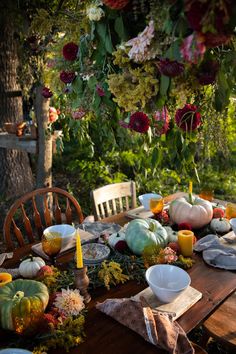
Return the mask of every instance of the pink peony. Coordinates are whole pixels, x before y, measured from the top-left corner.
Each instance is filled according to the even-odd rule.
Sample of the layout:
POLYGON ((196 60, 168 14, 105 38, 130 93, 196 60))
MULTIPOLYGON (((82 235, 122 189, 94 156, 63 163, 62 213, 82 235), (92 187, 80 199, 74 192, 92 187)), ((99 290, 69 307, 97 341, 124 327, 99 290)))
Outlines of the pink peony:
POLYGON ((130 117, 129 128, 135 131, 140 133, 144 133, 148 130, 150 125, 150 121, 147 115, 142 112, 135 112, 137 113, 133 113, 130 117))
POLYGON ((182 109, 178 109, 176 112, 175 117, 175 121, 178 127, 184 131, 189 132, 194 130, 198 128, 201 124, 201 116, 199 112, 198 113, 197 108, 195 105, 189 104, 185 104, 185 105, 182 109))
POLYGON ((52 107, 50 107, 49 110, 49 122, 51 123, 55 122, 58 118, 58 114, 60 114, 60 113, 56 108, 52 107))
POLYGON ((70 83, 75 79, 75 75, 76 76, 74 72, 62 71, 60 74, 60 79, 62 82, 68 84, 66 83, 70 83))
POLYGON ((65 45, 64 46, 62 51, 64 59, 68 61, 73 61, 77 58, 78 48, 79 48, 78 45, 72 42, 70 42, 65 45))
POLYGON ((154 123, 155 130, 156 134, 160 135, 165 134, 166 134, 169 128, 169 124, 170 118, 167 111, 166 107, 162 107, 164 108, 160 111, 156 111, 154 114, 154 120, 158 123, 154 123))
POLYGON ((196 64, 203 58, 206 48, 204 42, 204 38, 202 35, 195 33, 185 38, 181 46, 180 51, 182 56, 184 60, 192 64, 196 64))

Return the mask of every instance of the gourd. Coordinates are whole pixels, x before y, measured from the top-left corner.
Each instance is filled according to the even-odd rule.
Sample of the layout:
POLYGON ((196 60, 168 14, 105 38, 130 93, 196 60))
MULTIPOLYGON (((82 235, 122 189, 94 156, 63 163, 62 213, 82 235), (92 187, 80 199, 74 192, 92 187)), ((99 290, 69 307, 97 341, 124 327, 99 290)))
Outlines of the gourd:
POLYGON ((12 275, 8 273, 4 272, 2 273, 0 273, 0 287, 1 287, 12 281, 12 275))
POLYGON ((168 237, 168 242, 177 242, 178 240, 177 232, 173 230, 170 226, 164 226, 165 230, 167 231, 168 237))
POLYGON ((213 210, 212 205, 209 201, 190 195, 190 196, 179 198, 170 202, 169 213, 171 219, 174 223, 179 224, 185 222, 191 224, 192 228, 198 229, 206 225, 211 221, 213 214, 213 210))
POLYGON ((228 220, 224 218, 215 218, 211 220, 210 227, 214 232, 219 233, 221 234, 226 233, 231 229, 231 226, 228 220))
POLYGON ((44 260, 40 257, 36 257, 30 256, 24 260, 20 263, 19 270, 20 275, 25 278, 31 278, 29 279, 36 277, 37 274, 40 268, 41 268, 46 265, 45 264, 44 260))
POLYGON ((132 252, 137 255, 141 255, 145 247, 153 245, 158 245, 163 248, 167 246, 168 240, 168 235, 165 229, 158 221, 150 219, 135 219, 130 222, 126 228, 125 237, 127 243, 132 252))
POLYGON ((0 288, 0 325, 3 329, 12 330, 16 331, 17 333, 21 333, 25 332, 28 328, 33 329, 35 324, 37 323, 43 314, 49 300, 49 296, 47 288, 43 283, 33 280, 18 279, 18 280, 13 281, 0 288))
POLYGON ((109 246, 112 246, 110 247, 115 248, 116 244, 120 241, 124 241, 125 239, 125 232, 121 231, 120 231, 116 233, 113 233, 113 234, 109 236, 108 241, 109 246))

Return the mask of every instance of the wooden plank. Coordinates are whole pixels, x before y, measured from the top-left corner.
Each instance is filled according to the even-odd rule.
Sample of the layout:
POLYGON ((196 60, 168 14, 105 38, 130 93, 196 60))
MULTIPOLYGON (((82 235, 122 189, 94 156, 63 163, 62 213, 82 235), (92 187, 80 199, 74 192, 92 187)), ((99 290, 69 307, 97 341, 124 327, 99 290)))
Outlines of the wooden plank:
POLYGON ((13 134, 9 134, 5 132, 0 132, 0 146, 1 148, 21 150, 27 151, 29 153, 36 154, 37 152, 37 141, 35 140, 25 140, 21 139, 15 135, 13 134))
POLYGON ((161 303, 156 297, 152 291, 149 287, 145 289, 136 295, 134 296, 134 300, 138 301, 141 295, 144 297, 151 308, 159 312, 171 313, 173 316, 174 321, 178 318, 194 305, 194 304, 202 298, 202 293, 200 292, 196 289, 190 286, 186 289, 186 290, 181 293, 174 301, 166 304, 161 303))

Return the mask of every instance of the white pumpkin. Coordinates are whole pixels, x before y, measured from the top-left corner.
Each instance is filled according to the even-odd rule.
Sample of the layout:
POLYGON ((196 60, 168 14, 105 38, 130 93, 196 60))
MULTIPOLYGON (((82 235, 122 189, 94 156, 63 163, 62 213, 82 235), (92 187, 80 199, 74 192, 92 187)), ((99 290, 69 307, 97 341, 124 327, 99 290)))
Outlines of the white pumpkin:
POLYGON ((229 232, 231 228, 231 226, 228 220, 224 218, 215 218, 211 220, 210 226, 211 228, 214 232, 222 234, 225 233, 229 232))
POLYGON ((177 242, 178 240, 178 232, 174 231, 170 226, 164 226, 165 230, 167 231, 168 237, 168 242, 177 242))
POLYGON ((112 246, 110 247, 115 248, 115 246, 119 241, 124 240, 125 240, 125 232, 121 231, 114 233, 113 234, 109 236, 108 241, 109 246, 112 246))
POLYGON ((20 263, 19 270, 20 275, 25 278, 29 278, 30 279, 35 277, 40 269, 44 266, 45 266, 45 262, 44 261, 41 257, 36 257, 30 256, 24 260, 20 263))
POLYGON ((209 224, 213 216, 213 210, 212 205, 209 201, 196 197, 192 196, 192 201, 189 200, 189 195, 172 201, 169 208, 169 214, 171 219, 174 223, 179 224, 185 222, 190 224, 193 228, 197 229, 209 224))

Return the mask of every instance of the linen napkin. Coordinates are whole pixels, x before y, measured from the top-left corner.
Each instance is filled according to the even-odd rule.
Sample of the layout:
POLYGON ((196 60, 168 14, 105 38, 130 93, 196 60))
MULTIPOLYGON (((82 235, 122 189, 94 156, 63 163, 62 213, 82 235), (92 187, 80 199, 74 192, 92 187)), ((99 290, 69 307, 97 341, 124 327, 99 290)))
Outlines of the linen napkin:
POLYGON ((1 253, 0 256, 0 265, 2 265, 5 260, 8 259, 9 259, 13 257, 13 252, 8 252, 10 253, 1 253))
POLYGON ((99 303, 95 306, 98 309, 139 334, 147 341, 158 347, 166 350, 172 354, 192 354, 195 352, 184 331, 178 323, 172 320, 172 317, 168 314, 158 312, 150 308, 145 299, 141 296, 140 301, 136 301, 132 298, 110 299, 105 300, 103 303, 99 303))
MULTIPOLYGON (((76 248, 76 236, 72 238, 71 238, 69 242, 67 241, 63 244, 62 245, 61 252, 60 250, 59 255, 74 249, 76 248)), ((77 229, 80 236, 81 242, 82 244, 93 240, 96 238, 94 235, 89 232, 85 231, 81 229, 77 229)), ((50 256, 49 258, 44 252, 42 248, 42 243, 37 243, 31 247, 32 251, 45 259, 50 260, 50 256)))
POLYGON ((203 251, 202 256, 205 262, 210 265, 214 267, 226 269, 231 270, 236 270, 236 249, 228 245, 226 246, 221 243, 219 237, 213 234, 209 234, 196 242, 194 246, 194 250, 199 252, 203 251))
POLYGON ((8 273, 12 275, 12 279, 13 277, 14 279, 20 276, 19 269, 19 268, 8 269, 4 268, 0 268, 0 273, 8 273))
POLYGON ((78 228, 89 232, 98 238, 98 237, 104 233, 112 234, 113 233, 118 232, 121 228, 121 226, 117 224, 113 223, 103 223, 98 221, 92 222, 87 221, 87 222, 84 221, 83 223, 78 225, 78 228))

